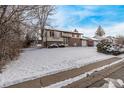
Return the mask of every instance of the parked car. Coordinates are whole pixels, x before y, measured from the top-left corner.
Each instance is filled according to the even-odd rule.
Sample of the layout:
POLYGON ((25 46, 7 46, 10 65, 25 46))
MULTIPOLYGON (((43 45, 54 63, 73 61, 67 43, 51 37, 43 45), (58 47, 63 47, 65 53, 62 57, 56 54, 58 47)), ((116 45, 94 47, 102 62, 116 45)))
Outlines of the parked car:
POLYGON ((64 47, 66 46, 62 43, 63 44, 58 44, 59 47, 64 47))
POLYGON ((59 46, 58 45, 54 43, 54 44, 49 45, 48 48, 58 48, 59 46))
POLYGON ((113 53, 112 54, 117 56, 118 55, 122 53, 119 51, 113 51, 113 53))

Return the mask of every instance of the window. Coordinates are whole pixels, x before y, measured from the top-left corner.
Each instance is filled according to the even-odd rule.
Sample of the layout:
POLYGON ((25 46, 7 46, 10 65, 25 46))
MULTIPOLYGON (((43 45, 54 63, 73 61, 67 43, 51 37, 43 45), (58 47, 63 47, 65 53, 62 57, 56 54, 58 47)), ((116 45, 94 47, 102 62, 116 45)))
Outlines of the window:
POLYGON ((79 37, 79 34, 76 36, 79 37))
POLYGON ((68 44, 68 38, 64 38, 64 44, 68 44))
POLYGON ((50 37, 54 37, 54 31, 50 31, 50 37))
POLYGON ((63 34, 62 33, 64 32, 61 32, 60 36, 61 38, 63 34))
POLYGON ((76 34, 72 34, 72 35, 75 39, 77 36, 76 34))
POLYGON ((72 34, 72 37, 74 37, 74 34, 72 34))

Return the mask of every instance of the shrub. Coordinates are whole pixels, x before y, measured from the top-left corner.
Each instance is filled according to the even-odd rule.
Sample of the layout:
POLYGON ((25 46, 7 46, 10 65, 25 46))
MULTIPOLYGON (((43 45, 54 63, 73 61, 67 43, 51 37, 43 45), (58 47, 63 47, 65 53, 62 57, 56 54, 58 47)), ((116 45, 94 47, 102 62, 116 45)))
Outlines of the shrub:
POLYGON ((97 45, 97 51, 103 53, 108 53, 107 50, 110 46, 111 44, 111 43, 105 40, 100 41, 97 45))

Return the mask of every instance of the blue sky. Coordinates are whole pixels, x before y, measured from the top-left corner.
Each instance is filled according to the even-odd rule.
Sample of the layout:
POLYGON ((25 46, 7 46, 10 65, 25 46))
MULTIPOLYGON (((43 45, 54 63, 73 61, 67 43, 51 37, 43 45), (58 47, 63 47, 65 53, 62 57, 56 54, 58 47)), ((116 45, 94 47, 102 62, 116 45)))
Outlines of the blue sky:
POLYGON ((101 25, 105 31, 107 36, 110 35, 115 36, 124 34, 124 6, 118 6, 120 5, 112 6, 98 6, 92 5, 94 6, 78 5, 65 5, 63 6, 57 6, 56 14, 53 17, 54 20, 53 25, 58 29, 69 30, 73 31, 75 28, 81 32, 85 34, 83 35, 90 36, 94 36, 94 34, 98 26, 101 25))

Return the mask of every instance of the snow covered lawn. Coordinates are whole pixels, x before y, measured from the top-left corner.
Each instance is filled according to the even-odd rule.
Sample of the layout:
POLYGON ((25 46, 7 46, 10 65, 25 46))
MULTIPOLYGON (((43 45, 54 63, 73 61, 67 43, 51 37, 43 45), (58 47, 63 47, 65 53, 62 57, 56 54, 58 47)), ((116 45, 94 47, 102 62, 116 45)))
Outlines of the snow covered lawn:
POLYGON ((1 74, 0 75, 0 87, 3 87, 18 83, 25 81, 30 80, 43 76, 50 74, 56 73, 61 71, 70 69, 75 68, 92 63, 98 61, 106 59, 113 57, 112 55, 107 55, 99 53, 96 52, 96 48, 92 47, 72 47, 68 48, 64 48, 46 49, 24 49, 24 50, 23 54, 22 52, 18 60, 12 62, 5 66, 5 69, 3 69, 3 73, 1 74))

